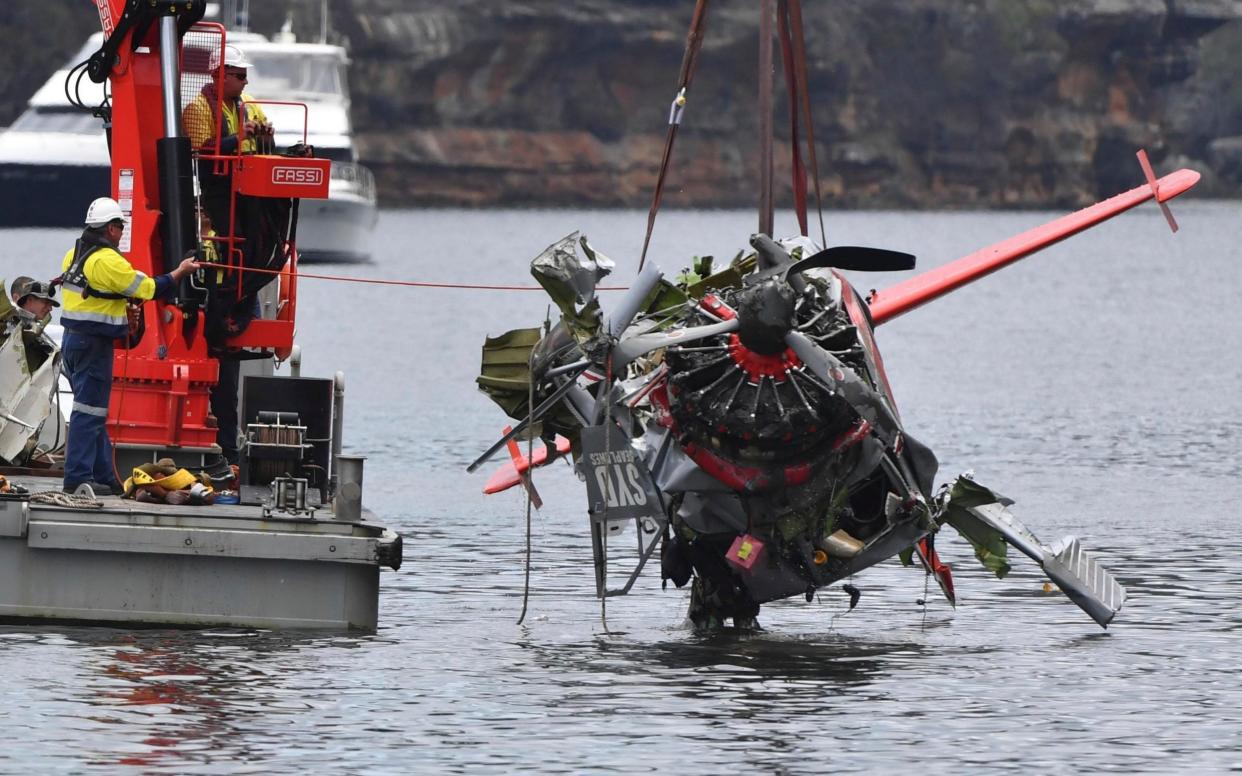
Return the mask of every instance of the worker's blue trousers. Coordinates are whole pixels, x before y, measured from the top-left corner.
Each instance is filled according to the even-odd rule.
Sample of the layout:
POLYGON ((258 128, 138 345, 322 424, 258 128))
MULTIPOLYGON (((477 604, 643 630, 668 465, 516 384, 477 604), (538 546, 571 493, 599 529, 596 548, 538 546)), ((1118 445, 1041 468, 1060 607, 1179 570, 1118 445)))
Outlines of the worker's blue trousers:
POLYGON ((110 338, 80 334, 66 330, 62 341, 62 363, 72 388, 74 396, 67 443, 64 485, 74 487, 84 482, 111 484, 116 480, 112 463, 112 446, 106 430, 106 424, 112 380, 113 342, 110 338))

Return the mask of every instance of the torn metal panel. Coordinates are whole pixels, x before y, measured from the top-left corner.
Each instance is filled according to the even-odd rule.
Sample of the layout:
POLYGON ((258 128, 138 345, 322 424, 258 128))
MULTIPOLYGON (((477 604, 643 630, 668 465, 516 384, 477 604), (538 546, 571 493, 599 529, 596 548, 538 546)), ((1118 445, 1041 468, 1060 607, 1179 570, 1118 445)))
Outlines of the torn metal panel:
POLYGON ((1085 551, 1076 537, 1069 536, 1050 547, 1046 546, 997 499, 980 504, 989 491, 964 478, 959 478, 962 496, 955 506, 951 495, 943 518, 974 542, 973 536, 986 536, 989 544, 994 544, 997 536, 1037 562, 1053 582, 1077 605, 1103 627, 1107 627, 1125 602, 1125 590, 1110 573, 1085 551))

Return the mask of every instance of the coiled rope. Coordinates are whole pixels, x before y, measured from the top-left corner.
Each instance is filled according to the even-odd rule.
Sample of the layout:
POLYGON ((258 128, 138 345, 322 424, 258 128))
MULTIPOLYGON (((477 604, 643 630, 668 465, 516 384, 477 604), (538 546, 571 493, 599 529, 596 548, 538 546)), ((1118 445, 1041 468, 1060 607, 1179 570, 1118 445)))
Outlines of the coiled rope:
POLYGON ((29 502, 33 504, 43 504, 70 508, 99 509, 104 506, 103 502, 86 496, 79 496, 58 491, 42 491, 30 494, 29 502))

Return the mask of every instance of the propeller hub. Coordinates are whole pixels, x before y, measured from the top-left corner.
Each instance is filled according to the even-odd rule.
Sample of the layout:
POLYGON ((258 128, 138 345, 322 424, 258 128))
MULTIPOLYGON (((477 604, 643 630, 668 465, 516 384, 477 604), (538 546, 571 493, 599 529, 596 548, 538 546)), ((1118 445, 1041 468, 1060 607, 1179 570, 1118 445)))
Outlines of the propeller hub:
POLYGON ((795 293, 793 288, 785 282, 773 278, 743 289, 738 298, 739 337, 741 344, 754 353, 765 356, 778 356, 786 351, 785 335, 793 328, 795 305, 795 293))

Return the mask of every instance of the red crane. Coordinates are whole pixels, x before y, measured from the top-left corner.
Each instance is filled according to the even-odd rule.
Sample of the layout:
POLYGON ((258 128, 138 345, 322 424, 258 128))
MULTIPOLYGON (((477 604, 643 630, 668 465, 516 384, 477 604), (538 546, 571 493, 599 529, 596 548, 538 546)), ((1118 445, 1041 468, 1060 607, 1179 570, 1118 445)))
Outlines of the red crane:
MULTIPOLYGON (((215 224, 225 277, 235 278, 227 292, 240 299, 269 283, 277 284, 276 317, 255 319, 242 333, 226 337, 222 347, 285 358, 292 348, 295 324, 297 265, 295 238, 298 198, 327 198, 330 161, 274 154, 223 153, 217 149, 193 149, 181 123, 182 109, 214 78, 214 95, 220 95, 226 32, 221 25, 201 22, 206 0, 95 0, 104 34, 103 47, 88 61, 87 72, 94 82, 110 81, 111 196, 120 203, 128 221, 120 251, 136 269, 152 277, 176 266, 186 254, 200 248, 196 211, 196 166, 228 181, 228 222, 215 224), (238 220, 243 205, 262 208, 274 203, 285 224, 264 244, 238 220)), ((214 291, 186 280, 173 301, 150 301, 143 303, 130 349, 115 353, 113 398, 108 419, 109 434, 118 447, 177 448, 190 452, 215 452, 216 430, 209 416, 209 394, 219 375, 219 362, 209 354, 208 317, 214 291)))

